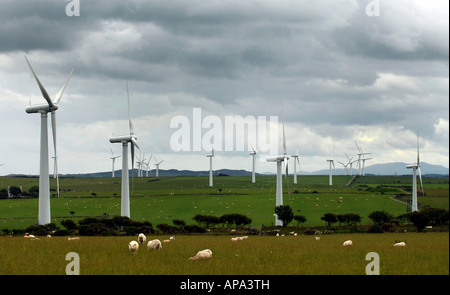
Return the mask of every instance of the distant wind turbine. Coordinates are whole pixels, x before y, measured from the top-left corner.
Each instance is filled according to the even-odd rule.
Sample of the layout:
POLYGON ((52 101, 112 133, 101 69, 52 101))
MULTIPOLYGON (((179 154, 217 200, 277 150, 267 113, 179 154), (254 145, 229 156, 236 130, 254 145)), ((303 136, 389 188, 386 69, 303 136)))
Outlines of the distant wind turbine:
POLYGON ((111 160, 112 158, 112 178, 116 177, 115 176, 115 159, 122 156, 119 155, 115 156, 110 146, 110 150, 112 155, 111 160))
POLYGON ((255 183, 256 182, 255 177, 255 158, 258 151, 253 148, 253 145, 252 147, 252 152, 251 152, 248 154, 252 156, 252 183, 255 183))
POLYGON ((300 168, 299 155, 298 150, 297 148, 297 152, 294 156, 293 154, 292 157, 294 160, 294 176, 293 183, 296 184, 297 184, 297 162, 299 166, 299 170, 300 168))
POLYGON ((210 158, 210 163, 209 180, 209 186, 212 187, 213 185, 213 173, 212 158, 215 157, 214 153, 214 149, 212 149, 212 153, 205 156, 210 158))
POLYGON ((419 211, 418 209, 417 192, 417 179, 416 172, 418 169, 422 192, 423 196, 424 194, 421 171, 420 167, 419 152, 419 135, 417 132, 417 162, 413 164, 407 165, 406 168, 411 169, 412 169, 413 173, 413 179, 412 200, 412 212, 419 211))
POLYGON ((108 140, 112 143, 122 143, 122 172, 121 195, 121 216, 130 217, 130 199, 129 184, 128 161, 128 143, 131 143, 131 151, 132 169, 133 172, 134 168, 134 149, 135 147, 139 149, 139 147, 137 143, 137 139, 134 135, 133 127, 132 122, 129 96, 128 87, 128 81, 126 81, 128 104, 129 126, 129 135, 127 135, 116 137, 112 137, 108 140))
POLYGON ((330 163, 329 168, 330 166, 329 179, 329 185, 332 186, 332 165, 334 170, 335 167, 334 162, 334 153, 335 145, 333 145, 333 147, 332 158, 326 161, 330 163))
POLYGON ((155 159, 156 164, 155 162, 156 170, 156 177, 159 177, 159 166, 164 160, 159 161, 161 162, 157 162, 156 157, 154 157, 155 159))
POLYGON ((51 119, 53 138, 55 161, 57 189, 58 199, 59 197, 59 181, 57 169, 56 128, 56 110, 58 110, 58 104, 73 72, 73 69, 55 96, 55 100, 52 100, 37 76, 25 55, 26 61, 30 68, 43 96, 47 103, 47 104, 30 105, 24 110, 28 113, 39 113, 41 116, 41 126, 40 149, 40 162, 39 185, 39 194, 38 225, 47 224, 51 222, 50 197, 49 170, 48 136, 48 127, 47 118, 49 111, 51 114, 51 119))

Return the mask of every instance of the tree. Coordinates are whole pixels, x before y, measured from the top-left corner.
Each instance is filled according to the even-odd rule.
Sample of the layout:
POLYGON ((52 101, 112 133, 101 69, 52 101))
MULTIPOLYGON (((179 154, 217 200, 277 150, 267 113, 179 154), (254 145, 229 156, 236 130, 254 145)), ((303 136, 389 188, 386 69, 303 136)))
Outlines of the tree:
POLYGON ((428 225, 429 219, 421 212, 416 211, 412 212, 405 214, 405 217, 412 222, 417 229, 418 232, 422 232, 426 225, 428 225))
POLYGON ((275 208, 275 212, 279 219, 282 221, 283 225, 283 226, 287 226, 293 219, 294 217, 293 210, 287 205, 280 205, 275 208))
POLYGON ((438 225, 441 227, 449 222, 449 211, 444 209, 438 208, 427 208, 422 211, 426 218, 430 219, 429 220, 430 225, 438 225))
POLYGON ((324 214, 321 218, 321 220, 325 221, 327 224, 327 226, 331 226, 331 224, 336 223, 338 220, 336 215, 332 213, 328 213, 324 214))
POLYGON ((348 214, 344 214, 344 219, 347 225, 351 225, 356 226, 356 224, 361 222, 361 218, 360 215, 353 213, 346 213, 348 214))
POLYGON ((301 222, 302 224, 307 221, 306 217, 303 215, 296 215, 292 218, 296 221, 297 221, 297 225, 298 227, 301 222))
POLYGON ((391 223, 394 217, 391 214, 385 211, 375 211, 371 213, 368 216, 376 226, 380 226, 385 223, 391 223))
POLYGON ((60 222, 62 226, 63 226, 68 230, 73 230, 77 228, 77 227, 76 223, 72 220, 68 219, 64 220, 60 220, 62 221, 60 222))

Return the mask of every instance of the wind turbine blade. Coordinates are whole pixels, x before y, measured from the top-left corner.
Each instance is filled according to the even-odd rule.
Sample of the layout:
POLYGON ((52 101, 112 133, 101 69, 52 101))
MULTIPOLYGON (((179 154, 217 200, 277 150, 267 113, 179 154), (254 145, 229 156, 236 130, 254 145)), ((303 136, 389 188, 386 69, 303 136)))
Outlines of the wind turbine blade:
POLYGON ((133 137, 131 137, 131 141, 133 146, 136 146, 136 148, 140 149, 138 144, 137 143, 136 139, 133 137))
POLYGON ((57 155, 56 136, 56 115, 55 111, 52 111, 51 114, 52 127, 53 141, 54 148, 55 164, 55 171, 57 187, 57 193, 58 199, 60 195, 59 192, 59 181, 58 170, 57 159, 58 159, 57 155))
POLYGON ((418 168, 420 182, 422 191, 422 195, 424 196, 424 190, 423 186, 422 177, 420 166, 418 168))
POLYGON ((283 152, 284 154, 288 153, 286 151, 286 142, 285 133, 284 120, 282 124, 283 136, 283 152))
POLYGON ((58 92, 56 93, 55 98, 55 104, 59 104, 58 103, 62 96, 65 89, 74 70, 72 69, 69 75, 63 84, 58 92))
POLYGON ((54 105, 53 101, 51 99, 46 90, 38 78, 31 65, 26 56, 25 57, 25 58, 32 72, 39 87, 43 96, 49 105, 49 106, 53 107, 54 105))
POLYGON ((417 164, 418 166, 420 162, 419 159, 419 133, 417 130, 417 164))
POLYGON ((133 133, 134 135, 132 122, 131 115, 130 101, 129 97, 128 82, 127 80, 126 80, 127 93, 128 103, 129 120, 129 127, 131 136, 133 133))

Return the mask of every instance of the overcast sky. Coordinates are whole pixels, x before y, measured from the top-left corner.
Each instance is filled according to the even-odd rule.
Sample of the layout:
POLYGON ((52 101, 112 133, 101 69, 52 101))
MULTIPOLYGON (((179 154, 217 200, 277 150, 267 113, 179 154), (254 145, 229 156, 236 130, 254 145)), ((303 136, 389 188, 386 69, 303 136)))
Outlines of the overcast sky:
MULTIPOLYGON (((169 126, 175 116, 186 116, 193 123, 193 108, 201 108, 203 118, 213 115, 225 123, 225 116, 278 117, 280 142, 278 152, 282 152, 281 123, 284 119, 288 154, 299 152, 302 171, 326 169, 333 150, 335 161, 346 161, 344 153, 356 158, 355 140, 372 158, 366 165, 390 162, 414 163, 416 156, 416 132, 420 133, 420 159, 424 162, 449 167, 449 4, 447 0, 379 0, 379 16, 367 16, 365 7, 375 1, 358 0, 264 1, 219 1, 203 0, 167 1, 96 1, 80 0, 80 16, 66 16, 67 1, 16 1, 0 1, 0 130, 1 134, 0 157, 0 176, 12 173, 39 174, 40 115, 25 113, 26 105, 46 103, 25 60, 25 54, 50 95, 55 94, 73 67, 74 72, 56 111, 59 170, 61 174, 107 171, 111 169, 110 146, 116 154, 121 154, 121 145, 108 142, 112 134, 123 135, 129 133, 126 85, 128 79, 134 131, 142 152, 164 161, 160 169, 208 170, 207 150, 176 152, 171 149, 170 140, 176 130, 169 126)), ((246 151, 217 151, 213 169, 227 168, 251 170, 251 158, 246 151)), ((275 163, 267 163, 257 162, 257 172, 275 171, 275 163)), ((49 123, 49 152, 53 156, 51 127, 49 123)), ((212 128, 202 128, 203 136, 212 128)), ((120 159, 115 169, 122 168, 120 159)), ((224 140, 232 135, 223 133, 224 140)))

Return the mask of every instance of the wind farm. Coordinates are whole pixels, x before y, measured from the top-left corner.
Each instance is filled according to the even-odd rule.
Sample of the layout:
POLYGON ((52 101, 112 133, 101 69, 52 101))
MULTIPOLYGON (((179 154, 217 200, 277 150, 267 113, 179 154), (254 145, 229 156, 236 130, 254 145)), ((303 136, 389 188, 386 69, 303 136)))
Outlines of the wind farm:
MULTIPOLYGON (((435 36, 448 36, 448 1, 369 1, 349 1, 348 5, 307 1, 254 1, 238 2, 181 0, 171 4, 166 1, 110 1, 106 3, 41 1, 3 1, 0 10, 4 25, 0 27, 0 110, 2 142, 0 149, 0 275, 60 274, 105 275, 153 275, 147 283, 159 283, 169 294, 206 291, 255 289, 258 283, 282 294, 277 278, 285 274, 290 291, 301 281, 300 275, 449 275, 449 161, 448 38, 435 36), (210 278, 208 283, 183 275, 277 275, 277 277, 251 278, 229 287, 241 278, 210 278)), ((341 276, 341 284, 326 283, 336 293, 339 286, 349 287, 341 276)))

